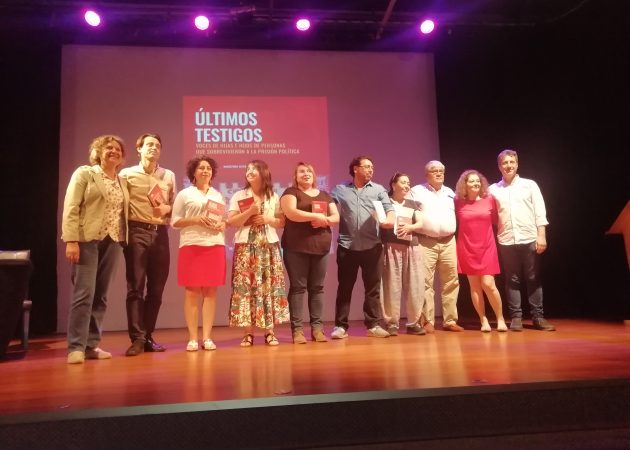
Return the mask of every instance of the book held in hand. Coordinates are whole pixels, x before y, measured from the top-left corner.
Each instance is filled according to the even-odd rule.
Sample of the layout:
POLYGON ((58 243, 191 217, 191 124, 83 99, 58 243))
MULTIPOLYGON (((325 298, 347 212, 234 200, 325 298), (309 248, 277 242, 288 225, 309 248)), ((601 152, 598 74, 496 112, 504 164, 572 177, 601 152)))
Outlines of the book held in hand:
POLYGON ((206 217, 217 222, 222 222, 225 212, 225 205, 210 199, 209 198, 206 204, 205 211, 206 217))
POLYGON ((400 225, 404 224, 408 224, 410 225, 412 224, 412 220, 410 217, 398 216, 397 215, 394 227, 394 232, 397 238, 400 239, 411 241, 412 239, 412 233, 409 233, 404 236, 399 236, 399 229, 400 225))
POLYGON ((162 190, 157 182, 149 191, 148 196, 149 201, 153 207, 157 207, 165 203, 166 203, 162 190))
POLYGON ((399 233, 398 229, 400 225, 405 224, 413 224, 413 219, 414 209, 404 206, 394 205, 394 207, 396 218, 394 226, 394 233, 398 238, 411 241, 412 239, 412 234, 410 233, 402 237, 398 235, 399 233))
POLYGON ((328 214, 328 203, 325 201, 312 201, 312 212, 315 213, 319 213, 323 214, 327 216, 328 214))
POLYGON ((254 198, 253 196, 251 197, 247 197, 238 201, 238 203, 239 209, 241 213, 246 211, 250 207, 253 202, 254 204, 254 198))

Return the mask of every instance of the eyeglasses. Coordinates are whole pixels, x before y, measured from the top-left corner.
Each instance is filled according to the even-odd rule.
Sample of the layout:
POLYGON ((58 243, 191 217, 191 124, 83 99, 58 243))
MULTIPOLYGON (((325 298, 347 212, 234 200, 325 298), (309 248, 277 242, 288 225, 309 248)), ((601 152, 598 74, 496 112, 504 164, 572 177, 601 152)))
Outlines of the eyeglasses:
POLYGON ((368 170, 372 169, 373 171, 375 167, 372 165, 361 165, 357 166, 365 169, 368 170))
POLYGON ((439 173, 443 173, 441 174, 445 173, 445 170, 443 169, 432 169, 427 172, 429 173, 435 174, 439 173))

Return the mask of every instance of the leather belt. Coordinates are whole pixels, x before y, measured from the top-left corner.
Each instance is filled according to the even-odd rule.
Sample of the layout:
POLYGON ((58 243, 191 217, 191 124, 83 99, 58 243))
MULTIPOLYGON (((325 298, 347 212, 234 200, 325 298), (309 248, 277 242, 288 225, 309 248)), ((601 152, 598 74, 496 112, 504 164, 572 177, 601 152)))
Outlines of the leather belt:
POLYGON ((141 228, 147 230, 154 231, 158 231, 159 227, 163 227, 166 225, 154 224, 153 224, 142 222, 130 220, 128 221, 129 227, 141 228))

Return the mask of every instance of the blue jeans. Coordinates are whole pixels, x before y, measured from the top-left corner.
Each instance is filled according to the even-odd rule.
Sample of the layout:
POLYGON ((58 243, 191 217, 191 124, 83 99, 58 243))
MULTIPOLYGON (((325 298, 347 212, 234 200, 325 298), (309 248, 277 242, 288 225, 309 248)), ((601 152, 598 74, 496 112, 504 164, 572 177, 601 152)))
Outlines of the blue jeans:
POLYGON ((295 252, 284 249, 283 256, 290 283, 288 297, 292 332, 303 327, 302 323, 304 294, 308 291, 308 303, 311 329, 323 329, 322 317, 324 298, 324 281, 326 273, 328 254, 316 255, 299 252, 295 252))
POLYGON ((544 316, 543 309, 543 298, 542 287, 539 274, 539 264, 540 258, 536 251, 536 244, 534 242, 527 244, 505 245, 498 245, 500 255, 503 268, 503 273, 508 303, 508 310, 511 318, 522 318, 523 314, 521 306, 521 287, 525 283, 532 318, 539 318, 544 316))
POLYGON ((68 351, 83 351, 87 348, 97 348, 100 342, 102 333, 102 323, 107 307, 107 292, 122 251, 120 243, 112 241, 109 236, 100 241, 79 242, 80 255, 78 263, 72 265, 73 297, 69 312, 67 342, 68 340, 68 351))

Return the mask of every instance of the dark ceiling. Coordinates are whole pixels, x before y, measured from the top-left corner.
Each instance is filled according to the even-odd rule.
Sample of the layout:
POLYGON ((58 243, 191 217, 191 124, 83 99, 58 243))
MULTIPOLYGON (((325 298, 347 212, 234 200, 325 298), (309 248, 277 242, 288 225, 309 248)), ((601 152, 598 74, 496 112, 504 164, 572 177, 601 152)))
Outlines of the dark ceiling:
MULTIPOLYGON (((302 43, 309 42, 316 47, 338 47, 340 42, 356 45, 368 45, 385 41, 413 29, 421 18, 431 17, 437 20, 440 32, 469 28, 486 29, 500 28, 529 29, 536 27, 551 27, 564 22, 585 20, 584 10, 606 3, 615 4, 614 0, 242 0, 185 1, 165 0, 96 1, 88 3, 104 13, 105 30, 88 34, 80 18, 80 12, 88 2, 43 0, 5 0, 0 6, 0 30, 7 31, 25 30, 51 32, 66 42, 101 41, 105 43, 121 43, 149 45, 220 45, 278 47, 286 39, 297 16, 304 13, 312 19, 314 26, 302 43), (212 18, 212 27, 204 34, 191 29, 191 15, 204 11, 212 18)), ((630 3, 624 0, 618 3, 630 3)))

